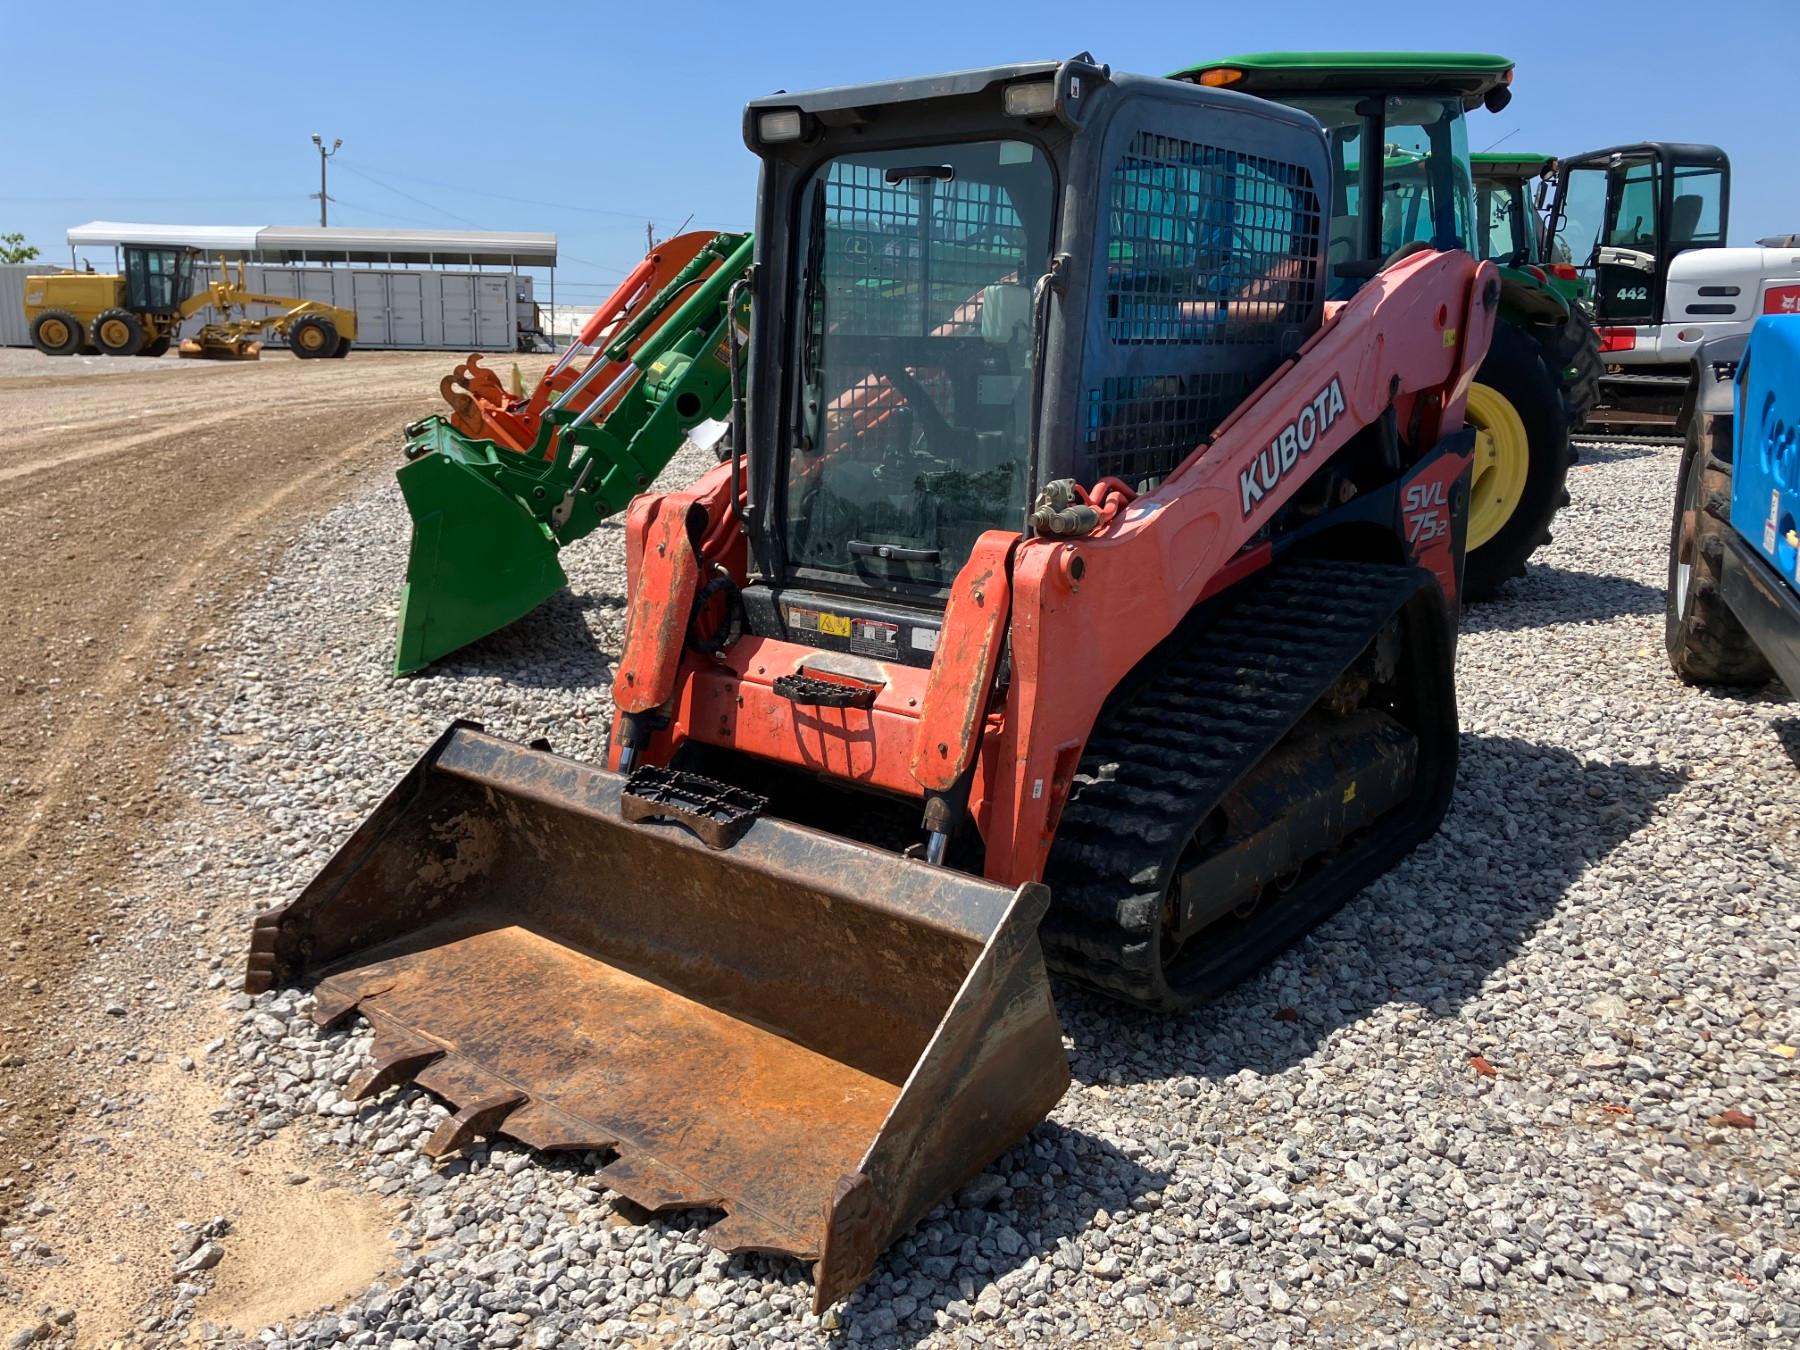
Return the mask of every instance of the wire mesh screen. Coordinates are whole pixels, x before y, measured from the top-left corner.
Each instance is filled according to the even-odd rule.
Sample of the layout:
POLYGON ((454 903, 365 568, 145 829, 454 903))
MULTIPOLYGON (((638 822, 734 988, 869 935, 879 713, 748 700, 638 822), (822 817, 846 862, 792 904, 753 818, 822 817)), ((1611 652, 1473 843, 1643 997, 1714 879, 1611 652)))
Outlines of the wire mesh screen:
POLYGON ((1108 335, 1120 343, 1273 342, 1282 328, 1300 322, 1317 302, 1320 207, 1309 176, 1300 166, 1148 132, 1139 132, 1112 175, 1110 184, 1111 236, 1108 275, 1108 335))
POLYGON ((1096 466, 1095 477, 1117 477, 1141 491, 1156 483, 1177 465, 1261 380, 1227 370, 1201 374, 1106 377, 1088 395, 1089 442, 1096 466))
POLYGON ((1302 165, 1147 131, 1137 132, 1109 178, 1110 221, 1103 332, 1116 350, 1173 349, 1163 370, 1145 373, 1142 358, 1133 361, 1131 374, 1101 375, 1088 389, 1088 440, 1097 476, 1118 476, 1138 486, 1151 485, 1179 463, 1307 333, 1321 310, 1320 241, 1321 207, 1310 173, 1302 165))
POLYGON ((831 165, 820 186, 818 235, 827 253, 819 272, 829 291, 826 302, 837 334, 864 336, 957 336, 975 331, 983 287, 1020 277, 1027 236, 1008 192, 1000 184, 962 177, 933 177, 929 172, 901 171, 843 159, 831 165))

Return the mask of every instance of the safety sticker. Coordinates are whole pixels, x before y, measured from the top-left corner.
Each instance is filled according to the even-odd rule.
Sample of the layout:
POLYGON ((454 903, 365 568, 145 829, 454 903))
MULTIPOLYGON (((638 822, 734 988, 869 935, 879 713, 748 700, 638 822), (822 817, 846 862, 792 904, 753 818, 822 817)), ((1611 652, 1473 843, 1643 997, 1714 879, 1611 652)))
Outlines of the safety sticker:
POLYGON ((884 653, 890 651, 898 645, 900 628, 898 624, 879 620, 840 615, 801 607, 790 607, 787 611, 788 624, 793 628, 850 640, 857 647, 884 653))

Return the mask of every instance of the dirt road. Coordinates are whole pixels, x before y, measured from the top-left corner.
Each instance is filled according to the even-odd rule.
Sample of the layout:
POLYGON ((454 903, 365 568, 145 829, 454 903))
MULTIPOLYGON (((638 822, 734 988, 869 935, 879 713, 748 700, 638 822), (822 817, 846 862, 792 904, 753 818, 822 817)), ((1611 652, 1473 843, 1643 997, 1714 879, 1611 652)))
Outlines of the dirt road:
POLYGON ((137 843, 180 805, 157 793, 157 776, 173 741, 173 711, 207 660, 208 635, 237 597, 258 584, 263 563, 303 524, 369 477, 393 471, 402 425, 440 406, 435 384, 455 359, 446 353, 357 353, 344 361, 302 362, 279 352, 256 364, 42 357, 34 351, 0 350, 0 574, 8 580, 4 624, 0 624, 0 1220, 24 1189, 10 1180, 44 1156, 75 1109, 72 1048, 58 1015, 75 964, 108 939, 106 913, 137 843))

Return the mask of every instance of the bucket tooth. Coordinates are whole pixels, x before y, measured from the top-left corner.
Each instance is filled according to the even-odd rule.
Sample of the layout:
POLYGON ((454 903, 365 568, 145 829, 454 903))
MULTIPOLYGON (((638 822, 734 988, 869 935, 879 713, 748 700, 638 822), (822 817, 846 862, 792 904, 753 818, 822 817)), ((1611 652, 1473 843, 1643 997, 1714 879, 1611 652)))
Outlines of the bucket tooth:
POLYGON ((749 1253, 774 1253, 808 1261, 818 1257, 818 1244, 808 1242, 796 1233, 761 1216, 740 1209, 728 1214, 707 1228, 702 1236, 711 1246, 730 1255, 749 1253))
POLYGON ((620 1142, 613 1134, 537 1099, 527 1101, 505 1120, 505 1134, 530 1148, 542 1151, 602 1151, 614 1149, 620 1142))
POLYGON ((274 987, 281 975, 276 950, 280 932, 283 910, 278 908, 260 912, 253 921, 250 952, 248 957, 244 990, 253 995, 263 993, 274 987))
POLYGON ((422 1071, 444 1056, 444 1048, 399 1030, 378 1023, 372 1065, 352 1081, 345 1091, 345 1099, 354 1102, 374 1097, 390 1088, 412 1082, 422 1071))
POLYGON ((677 1209, 720 1208, 727 1202, 719 1190, 651 1159, 635 1156, 622 1156, 601 1170, 599 1178, 602 1183, 644 1209, 654 1212, 677 1209))
POLYGON ((333 1030, 345 1023, 357 1011, 362 994, 339 990, 328 985, 321 985, 315 993, 315 1003, 311 1016, 315 1024, 322 1030, 333 1030))
POLYGON ((526 1101, 525 1095, 516 1091, 503 1093, 471 1102, 440 1124, 423 1147, 424 1155, 435 1160, 457 1151, 478 1139, 489 1137, 499 1131, 503 1122, 526 1101))

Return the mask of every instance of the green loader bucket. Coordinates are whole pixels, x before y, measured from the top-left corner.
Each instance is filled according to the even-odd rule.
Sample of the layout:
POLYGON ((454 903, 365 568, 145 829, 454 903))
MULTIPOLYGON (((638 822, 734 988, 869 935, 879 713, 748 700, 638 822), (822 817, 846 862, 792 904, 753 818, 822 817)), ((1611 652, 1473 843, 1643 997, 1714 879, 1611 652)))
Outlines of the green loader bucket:
POLYGON ((669 770, 641 770, 630 779, 540 750, 521 748, 464 723, 453 725, 293 902, 256 919, 246 989, 310 983, 323 1026, 361 1014, 375 1030, 374 1064, 346 1092, 353 1101, 414 1081, 456 1108, 424 1147, 434 1158, 495 1134, 538 1148, 611 1151, 600 1180, 647 1210, 722 1209, 705 1237, 722 1250, 784 1253, 814 1262, 816 1311, 858 1286, 890 1242, 1034 1127, 1062 1096, 1070 1077, 1036 932, 1049 892, 1035 883, 1012 889, 746 811, 725 827, 735 789, 669 770))
POLYGON ((481 457, 513 454, 486 441, 468 441, 440 422, 432 439, 434 448, 403 465, 396 475, 414 525, 397 632, 394 666, 396 676, 411 673, 527 614, 567 584, 553 533, 518 500, 473 466, 481 457))

